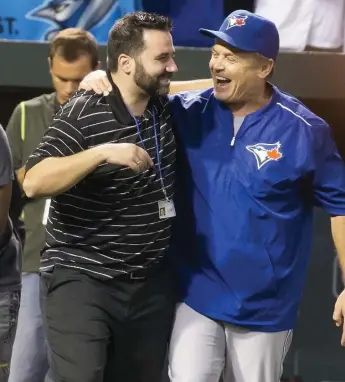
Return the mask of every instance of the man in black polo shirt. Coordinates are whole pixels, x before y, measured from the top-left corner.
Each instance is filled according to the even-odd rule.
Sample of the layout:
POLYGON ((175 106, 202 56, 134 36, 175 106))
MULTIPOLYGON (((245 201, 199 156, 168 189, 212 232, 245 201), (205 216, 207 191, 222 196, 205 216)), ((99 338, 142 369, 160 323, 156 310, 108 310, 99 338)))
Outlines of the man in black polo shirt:
POLYGON ((175 144, 169 115, 167 95, 172 74, 176 71, 170 21, 162 16, 139 12, 128 15, 116 22, 109 35, 108 50, 108 75, 113 87, 112 93, 106 98, 93 92, 79 93, 59 111, 39 146, 27 162, 24 189, 28 197, 52 197, 47 226, 47 242, 42 254, 41 273, 43 312, 48 342, 51 349, 51 366, 54 382, 122 382, 160 382, 175 304, 173 282, 166 260, 172 222, 175 212, 172 200, 174 189, 175 144))

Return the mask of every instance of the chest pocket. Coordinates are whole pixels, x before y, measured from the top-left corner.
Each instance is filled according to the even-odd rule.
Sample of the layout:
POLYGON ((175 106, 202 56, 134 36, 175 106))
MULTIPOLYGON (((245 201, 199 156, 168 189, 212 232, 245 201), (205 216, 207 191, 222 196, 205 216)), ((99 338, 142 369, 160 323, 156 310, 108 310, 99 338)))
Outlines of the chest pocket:
POLYGON ((236 153, 237 160, 243 164, 242 168, 234 169, 241 184, 255 197, 261 198, 262 197, 277 196, 282 195, 285 199, 288 194, 293 194, 298 191, 298 184, 301 177, 301 172, 293 157, 285 156, 285 149, 279 141, 272 143, 262 143, 245 145, 238 147, 236 153))

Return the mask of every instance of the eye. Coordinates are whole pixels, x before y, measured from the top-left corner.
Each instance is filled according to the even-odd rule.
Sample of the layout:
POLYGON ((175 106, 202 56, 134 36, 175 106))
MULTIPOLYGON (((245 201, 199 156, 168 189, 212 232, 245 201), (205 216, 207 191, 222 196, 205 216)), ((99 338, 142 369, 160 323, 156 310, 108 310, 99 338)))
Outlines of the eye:
POLYGON ((166 62, 170 60, 171 58, 174 59, 175 59, 175 54, 173 55, 164 55, 157 58, 158 61, 162 62, 166 62))
POLYGON ((236 63, 237 61, 234 57, 230 56, 228 56, 227 59, 228 62, 232 63, 236 63))

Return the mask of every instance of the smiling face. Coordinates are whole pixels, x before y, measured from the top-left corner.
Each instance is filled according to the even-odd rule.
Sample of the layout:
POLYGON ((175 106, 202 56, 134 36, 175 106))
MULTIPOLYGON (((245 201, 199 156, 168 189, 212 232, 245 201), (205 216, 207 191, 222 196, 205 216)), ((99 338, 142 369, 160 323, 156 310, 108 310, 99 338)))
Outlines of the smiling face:
POLYGON ((212 56, 209 65, 214 84, 214 94, 217 99, 227 104, 238 103, 246 103, 253 99, 262 89, 265 85, 266 80, 273 67, 273 61, 265 58, 253 52, 245 52, 229 46, 222 42, 217 40, 215 45, 212 48, 212 56))
POLYGON ((133 79, 137 86, 146 93, 151 96, 158 94, 161 95, 165 95, 169 93, 170 83, 173 73, 177 72, 177 67, 174 60, 175 52, 171 35, 169 32, 165 31, 149 30, 145 30, 143 36, 144 44, 145 48, 139 56, 134 58, 135 64, 135 70, 133 74, 133 79))

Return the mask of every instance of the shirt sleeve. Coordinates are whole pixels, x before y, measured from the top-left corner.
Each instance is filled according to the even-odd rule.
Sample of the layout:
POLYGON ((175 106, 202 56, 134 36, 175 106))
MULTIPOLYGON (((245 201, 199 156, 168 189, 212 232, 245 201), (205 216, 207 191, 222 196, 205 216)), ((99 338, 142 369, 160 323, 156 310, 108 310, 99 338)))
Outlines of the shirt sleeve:
POLYGON ((82 130, 79 125, 78 119, 69 117, 71 108, 73 109, 73 105, 71 101, 54 116, 52 125, 48 128, 36 150, 31 155, 28 159, 26 165, 26 171, 27 171, 43 160, 50 157, 61 157, 73 155, 87 149, 86 142, 82 130))
POLYGON ((24 165, 22 150, 21 123, 22 125, 21 116, 22 118, 21 107, 22 107, 20 103, 15 109, 6 128, 6 132, 11 150, 14 169, 17 170, 24 165))
POLYGON ((11 183, 14 177, 13 176, 13 168, 10 149, 7 137, 5 132, 1 125, 0 126, 0 186, 4 186, 7 185, 11 183))
POLYGON ((345 216, 345 164, 338 151, 336 145, 332 136, 330 127, 326 124, 321 126, 316 126, 314 134, 314 155, 315 167, 313 184, 314 194, 316 205, 321 207, 333 216, 345 216))

